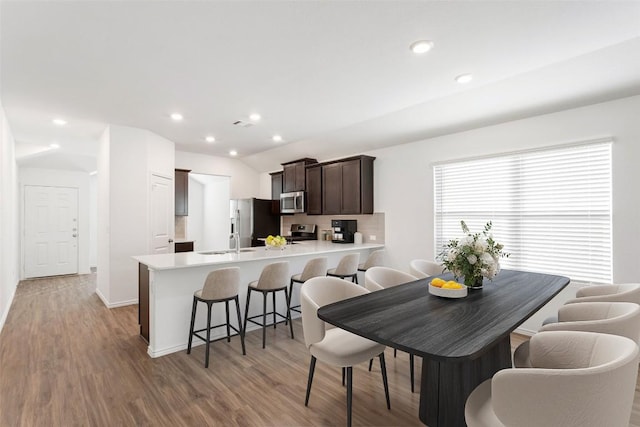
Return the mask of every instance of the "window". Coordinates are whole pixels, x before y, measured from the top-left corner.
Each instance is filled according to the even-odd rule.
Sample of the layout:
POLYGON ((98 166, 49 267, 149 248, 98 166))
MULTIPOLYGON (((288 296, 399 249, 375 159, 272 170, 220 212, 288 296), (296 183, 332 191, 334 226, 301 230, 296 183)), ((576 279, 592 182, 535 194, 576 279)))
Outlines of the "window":
POLYGON ((501 267, 569 276, 573 280, 609 284, 612 280, 611 196, 611 141, 578 145, 435 165, 434 170, 435 216, 435 253, 441 253, 445 241, 462 236, 460 221, 464 220, 472 232, 481 231, 485 223, 492 220, 494 238, 503 245, 511 257, 501 260, 501 267))

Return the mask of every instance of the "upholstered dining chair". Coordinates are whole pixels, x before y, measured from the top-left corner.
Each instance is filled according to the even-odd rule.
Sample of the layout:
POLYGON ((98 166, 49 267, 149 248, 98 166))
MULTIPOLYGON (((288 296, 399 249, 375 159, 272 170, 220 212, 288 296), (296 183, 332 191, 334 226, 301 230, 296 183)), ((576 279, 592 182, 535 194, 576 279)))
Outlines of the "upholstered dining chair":
POLYGON ((326 274, 328 276, 338 277, 342 279, 351 278, 351 280, 357 284, 358 280, 357 276, 359 259, 360 254, 358 253, 344 255, 339 262, 337 267, 329 269, 326 274))
POLYGON ((273 314, 273 327, 276 329, 277 317, 280 317, 289 323, 291 338, 294 339, 293 327, 291 323, 290 311, 288 307, 289 295, 288 297, 287 287, 289 280, 289 263, 286 261, 269 264, 265 266, 262 271, 258 280, 250 282, 248 286, 246 305, 245 312, 244 329, 246 332, 247 322, 250 322, 262 327, 262 348, 265 348, 266 340, 266 332, 267 322, 267 314, 273 314), (248 315, 250 304, 250 299, 252 292, 258 292, 263 294, 263 314, 249 317, 248 315), (284 290, 286 307, 286 317, 276 311, 276 292, 284 290), (272 294, 273 308, 272 312, 267 313, 267 298, 270 293, 272 294), (262 317, 262 322, 253 320, 262 317))
MULTIPOLYGON (((587 302, 578 304, 569 304, 561 307, 558 312, 558 322, 541 326, 540 332, 549 331, 579 331, 605 333, 627 337, 637 343, 640 343, 640 306, 634 303, 616 302, 587 302)), ((513 361, 514 367, 531 367, 529 352, 529 340, 518 346, 514 353, 513 361)))
MULTIPOLYGON (((384 267, 370 267, 365 273, 365 288, 372 292, 414 281, 418 279, 412 275, 395 269, 384 267)), ((414 393, 414 355, 410 353, 410 370, 411 392, 414 393)), ((397 353, 396 348, 394 350, 394 357, 397 353)), ((370 361, 370 370, 372 365, 372 361, 370 361)))
POLYGON ((385 346, 351 333, 339 328, 328 325, 317 316, 317 310, 322 306, 349 298, 369 293, 365 288, 342 279, 330 277, 316 277, 305 282, 301 288, 301 301, 303 330, 305 343, 311 354, 309 373, 305 402, 308 407, 310 393, 317 359, 332 366, 341 367, 344 375, 346 369, 347 405, 347 425, 351 427, 352 413, 352 366, 377 356, 379 357, 386 400, 388 409, 390 409, 390 403, 384 354, 385 346))
POLYGON ((531 340, 530 352, 532 368, 517 368, 501 370, 474 389, 467 399, 465 410, 465 417, 468 427, 497 427, 508 426, 531 427, 628 427, 630 418, 638 372, 638 345, 628 338, 614 335, 574 331, 548 331, 536 334, 531 340))
POLYGON ((318 258, 314 258, 308 261, 303 269, 302 273, 292 275, 290 280, 289 291, 289 299, 288 304, 290 311, 295 311, 300 313, 300 305, 291 306, 291 302, 293 291, 293 287, 296 282, 302 284, 314 277, 320 277, 326 275, 328 261, 327 257, 320 257, 318 258))
MULTIPOLYGON (((569 304, 587 302, 628 302, 640 304, 640 283, 627 283, 623 284, 593 285, 583 287, 577 290, 575 298, 569 300, 564 304, 569 304)), ((558 322, 558 316, 551 316, 543 321, 543 325, 558 322)))
POLYGON ((422 259, 415 259, 410 262, 410 273, 418 279, 425 278, 441 274, 443 273, 443 267, 435 262, 422 259))

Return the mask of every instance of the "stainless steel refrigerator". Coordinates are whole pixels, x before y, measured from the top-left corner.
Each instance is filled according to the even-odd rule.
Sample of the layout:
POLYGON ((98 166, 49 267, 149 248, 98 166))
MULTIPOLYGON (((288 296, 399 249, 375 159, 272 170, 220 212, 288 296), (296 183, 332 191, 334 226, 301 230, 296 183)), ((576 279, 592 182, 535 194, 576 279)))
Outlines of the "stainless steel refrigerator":
POLYGON ((264 245, 264 239, 269 235, 276 235, 280 234, 280 215, 273 213, 273 202, 270 200, 251 198, 246 199, 234 199, 230 200, 230 215, 231 229, 229 247, 235 250, 235 243, 233 235, 236 231, 239 233, 240 248, 264 245))

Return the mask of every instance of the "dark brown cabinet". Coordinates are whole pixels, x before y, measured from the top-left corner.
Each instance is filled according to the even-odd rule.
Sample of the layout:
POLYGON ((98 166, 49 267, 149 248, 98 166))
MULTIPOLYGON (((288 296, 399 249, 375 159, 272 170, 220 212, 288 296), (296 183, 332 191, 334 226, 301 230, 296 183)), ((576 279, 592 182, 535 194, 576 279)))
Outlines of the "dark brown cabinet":
POLYGON ((283 192, 306 191, 306 173, 305 169, 307 165, 317 163, 317 159, 305 158, 298 160, 282 164, 283 168, 283 192))
POLYGON ((278 172, 270 173, 271 177, 272 191, 271 199, 280 201, 280 195, 283 191, 283 177, 284 173, 282 171, 278 172))
POLYGON ((374 157, 366 156, 360 156, 323 164, 322 169, 322 214, 373 214, 373 165, 374 157))
POLYGON ((188 252, 192 252, 194 249, 194 242, 192 241, 181 241, 183 242, 178 242, 174 243, 174 251, 175 253, 188 252))
POLYGON ((312 215, 319 215, 323 213, 322 198, 322 167, 317 166, 306 167, 306 177, 307 199, 307 214, 312 215))
POLYGON ((175 169, 175 216, 188 216, 188 175, 190 170, 179 169, 175 169))

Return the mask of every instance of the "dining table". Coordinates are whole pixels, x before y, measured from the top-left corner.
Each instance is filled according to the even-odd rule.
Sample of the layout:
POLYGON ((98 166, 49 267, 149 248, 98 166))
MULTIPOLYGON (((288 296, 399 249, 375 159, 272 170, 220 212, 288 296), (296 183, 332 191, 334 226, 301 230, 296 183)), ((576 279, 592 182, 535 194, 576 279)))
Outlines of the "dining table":
MULTIPOLYGON (((422 367, 419 408, 419 419, 430 427, 446 426, 450 427, 465 426, 464 409, 467 398, 476 386, 490 378, 499 370, 512 367, 510 334, 569 284, 569 277, 539 273, 503 269, 493 280, 484 279, 482 289, 469 289, 466 298, 449 298, 432 295, 429 291, 431 277, 384 289, 324 306, 318 310, 318 317, 328 323, 366 338, 422 358, 422 367)), ((454 279, 450 273, 437 276, 447 280, 454 279)))

